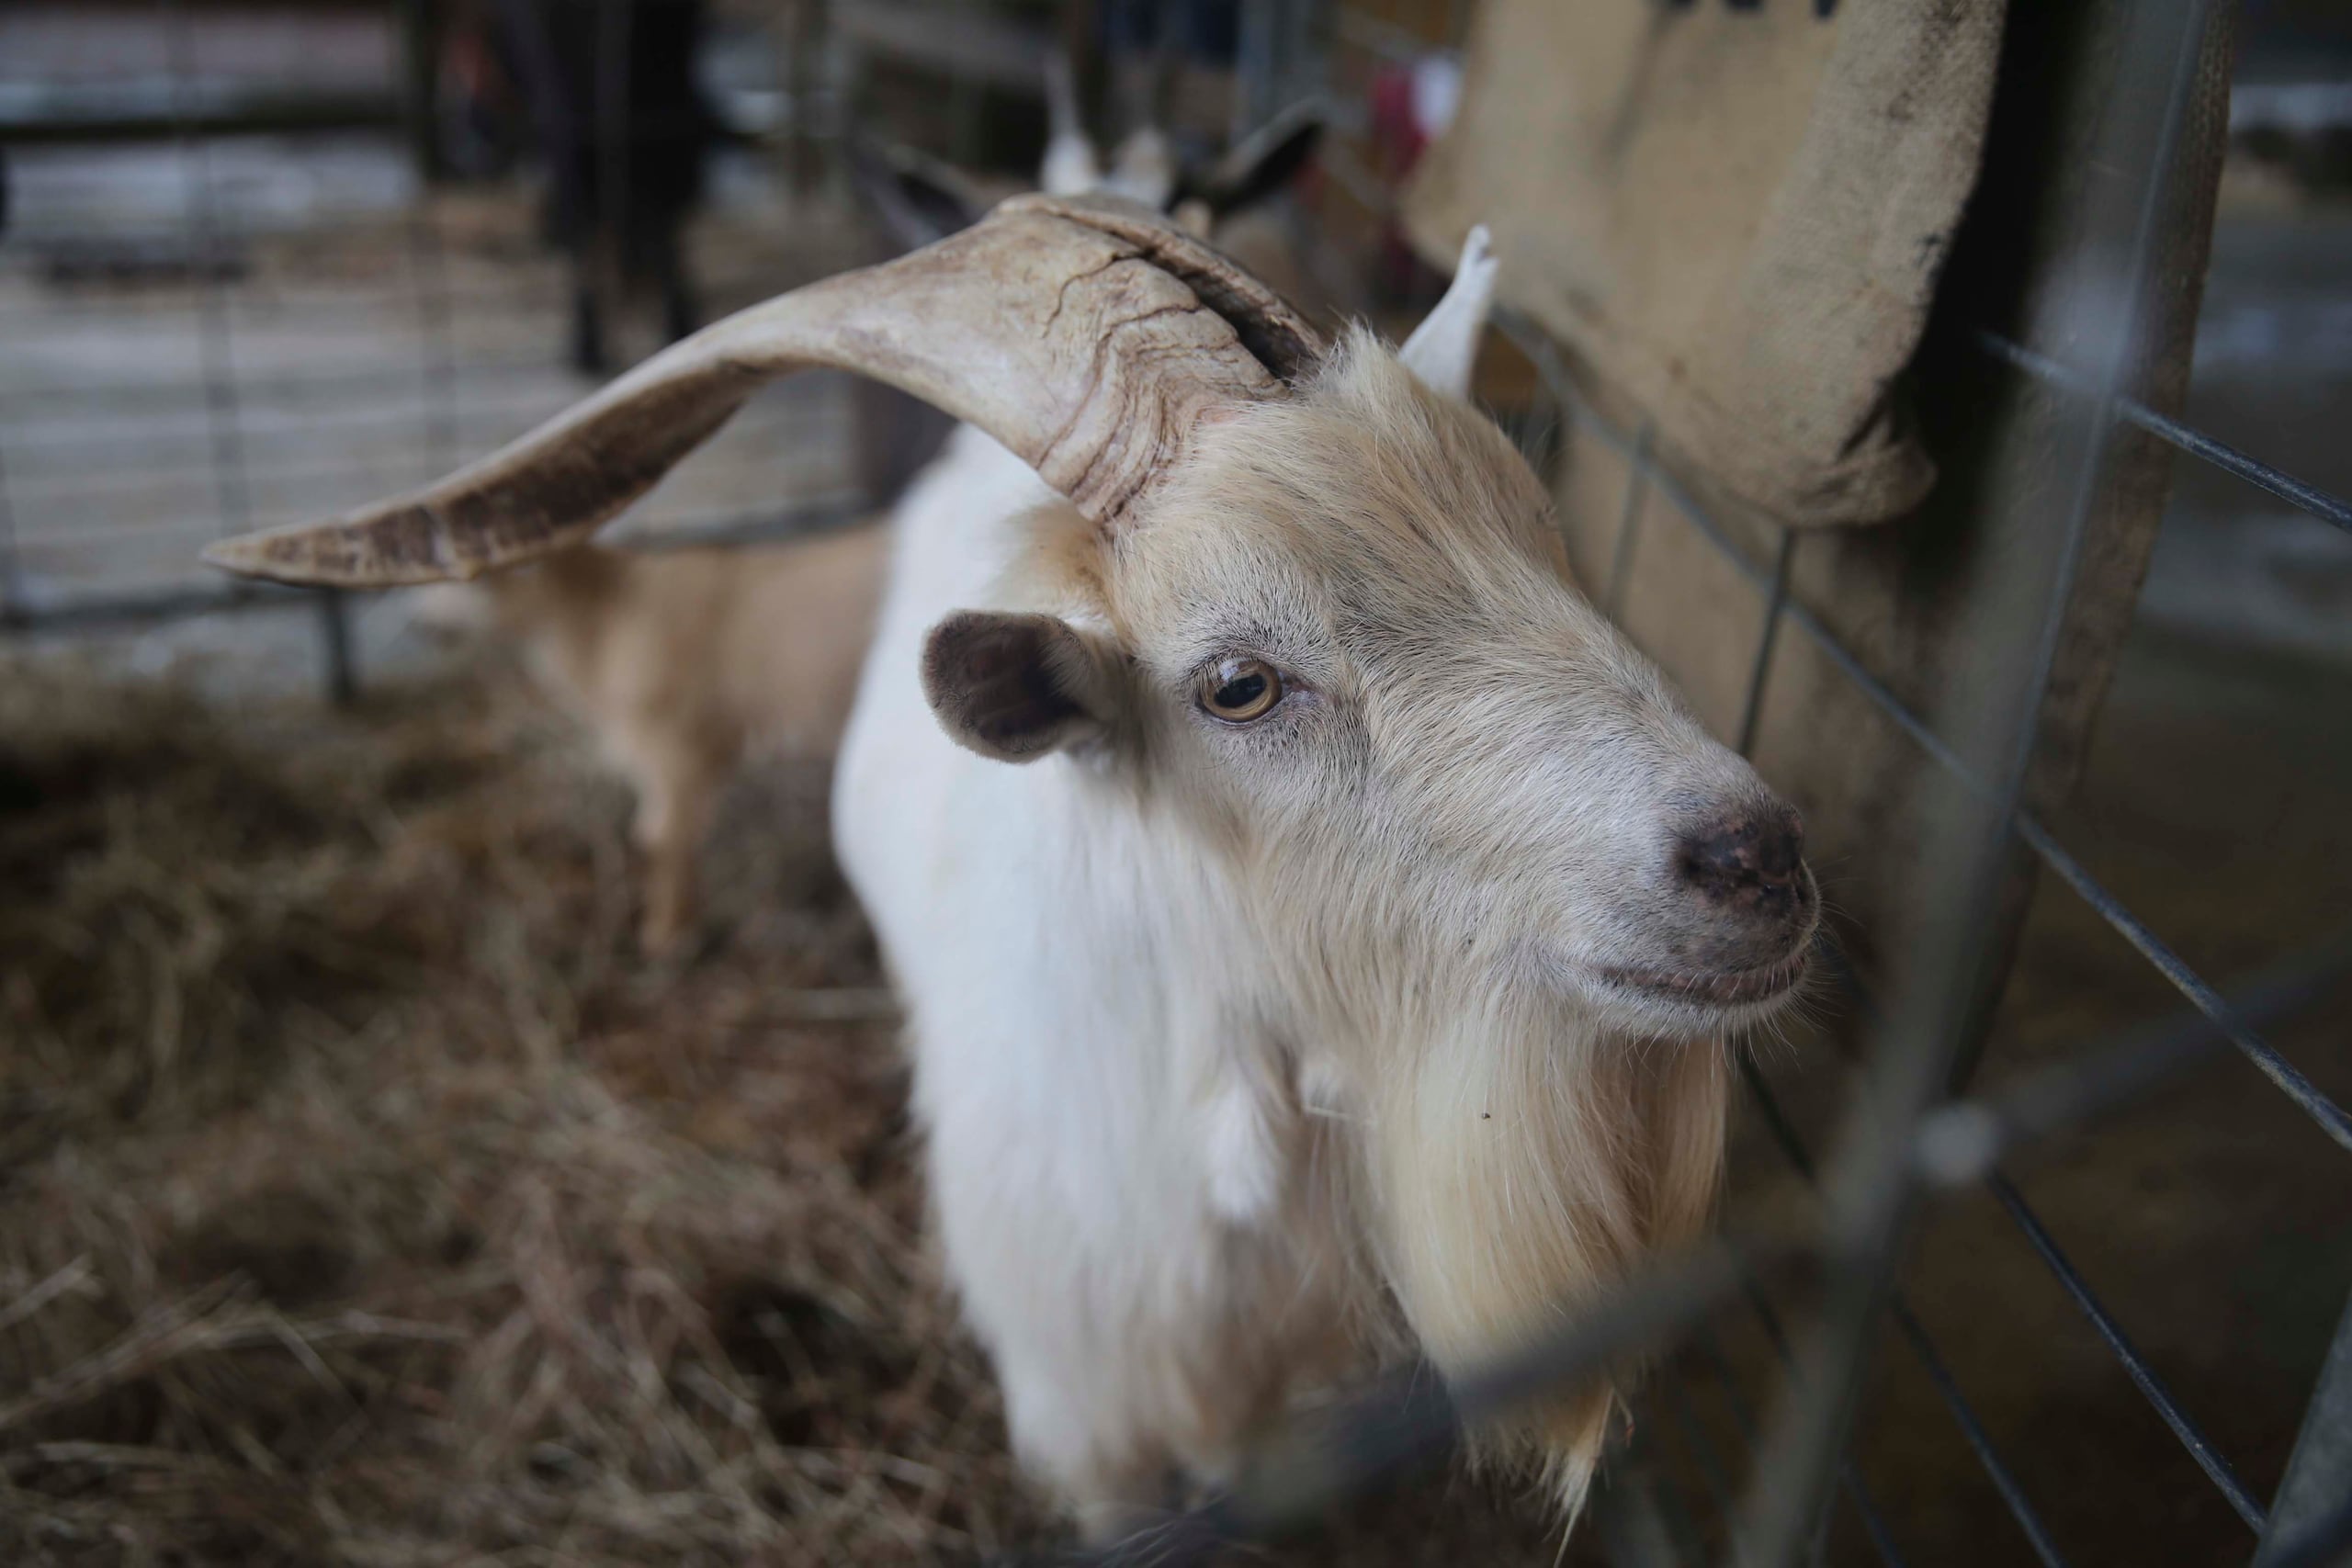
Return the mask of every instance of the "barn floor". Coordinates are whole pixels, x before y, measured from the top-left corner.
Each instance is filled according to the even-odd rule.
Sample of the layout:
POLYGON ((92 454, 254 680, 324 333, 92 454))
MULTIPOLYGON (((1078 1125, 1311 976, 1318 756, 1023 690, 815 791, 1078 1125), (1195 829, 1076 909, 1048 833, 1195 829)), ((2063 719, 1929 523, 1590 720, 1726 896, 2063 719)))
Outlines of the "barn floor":
MULTIPOLYGON (((38 1562, 944 1562, 1051 1537, 1049 1520, 1012 1475, 992 1388, 926 1260, 899 1070, 868 938, 829 860, 820 776, 772 771, 739 789, 720 834, 705 945, 670 965, 634 955, 622 796, 501 659, 435 649, 395 596, 357 604, 365 698, 349 715, 320 706, 309 612, 270 610, 88 642, 46 636, 0 670, 0 1559, 38 1562)), ((2081 793, 2060 835, 2193 963, 2224 984, 2342 929, 2352 742, 2340 720, 2352 576, 2343 541, 2193 468, 2184 479, 2081 793)), ((2018 1168, 2024 1193, 2258 1498, 2269 1495, 2352 1274, 2340 1153, 2241 1061, 2223 1055, 2180 1087, 2018 1168)), ((1990 1200, 1968 1197, 1930 1216, 1905 1291, 2030 1496, 2078 1565, 2237 1560, 2252 1542, 1990 1200)), ((2330 412, 2348 405, 2329 271, 2352 227, 2239 220, 2222 235, 2194 418, 2341 492, 2352 487, 2330 412)), ((1860 1469, 1912 1563, 2019 1562, 2028 1551, 1915 1358, 1892 1338, 1875 1362, 1860 1469)), ((1993 1083, 2178 1003, 2069 893, 2041 891, 1984 1077, 1993 1083)), ((1556 1541, 1526 1501, 1442 1478, 1395 1493, 1297 1561, 1550 1562, 1556 1541)), ((1642 1418, 1662 1435, 1677 1506, 1705 1519, 1715 1470, 1737 1483, 1741 1415, 1702 1357, 1642 1418)), ((1768 1054, 1770 1075, 1819 1143, 1832 1129, 1846 1069, 1826 1052, 1768 1054)), ((2274 1042, 2340 1100, 2352 1099, 2340 1000, 2274 1032, 2274 1042)), ((1732 1183, 1738 1213, 1799 1201, 1750 1117, 1732 1183)), ((1768 1395, 1770 1355, 1752 1321, 1731 1318, 1720 1340, 1749 1412, 1768 1395)), ((1875 1562, 1850 1508, 1838 1511, 1830 1561, 1875 1562)))
MULTIPOLYGON (((700 946, 669 964, 636 955, 623 797, 503 660, 435 649, 390 598, 356 603, 364 698, 347 714, 322 707, 308 608, 189 620, 99 642, 44 633, 0 661, 0 1561, 42 1563, 694 1564, 952 1562, 1054 1538, 1005 1455, 996 1394, 927 1258, 902 1077, 869 936, 830 861, 819 773, 766 770, 729 801, 700 946)), ((188 248, 191 164, 177 149, 10 150, 15 225, 0 264, 0 457, 21 604, 200 583, 194 549, 222 530, 322 514, 435 473, 571 402, 586 386, 560 366, 563 282, 514 189, 414 199, 397 152, 378 140, 214 142, 222 244, 188 248)), ((2342 720, 2352 646, 2352 556, 2345 540, 2224 479, 2188 468, 2065 840, 2195 964, 2223 985, 2341 928, 2352 869, 2352 739, 2342 720)), ((2017 1169, 2021 1188, 2258 1497, 2267 1498, 2352 1276, 2342 1156, 2241 1061, 2230 1058, 2017 1169)), ((2073 1563, 2242 1562, 2253 1544, 1989 1199, 1969 1196, 1930 1215, 1905 1291, 2073 1563)), ((2237 211, 2218 238, 2192 419, 2339 493, 2352 493, 2352 337, 2342 287, 2352 215, 2237 211)), ((1873 1367, 1860 1468, 1913 1564, 2007 1564, 2029 1552, 1915 1359, 1891 1341, 1873 1367)), ((2062 887, 2039 895, 1983 1078, 1994 1084, 2178 1002, 2062 887)), ((840 384, 810 378, 774 392, 639 511, 649 530, 722 525, 854 484, 840 384)), ((1528 1500, 1441 1477, 1386 1495, 1295 1562, 1551 1563, 1557 1540, 1528 1500)), ((857 255, 851 232, 745 171, 693 236, 716 314, 857 255)), ((1689 1514, 1738 1465, 1741 1414, 1702 1360, 1652 1410, 1689 1514)), ((2338 1100, 2352 1100, 2342 997, 2273 1035, 2338 1100)), ((1782 1051, 1766 1066, 1818 1144, 1849 1075, 1828 1054, 1782 1051)), ((1735 1212, 1800 1202, 1750 1117, 1738 1142, 1735 1212)), ((1766 1396, 1768 1350, 1744 1318, 1721 1325, 1748 1408, 1766 1396)), ((1837 1515, 1831 1562, 1876 1562, 1849 1509, 1837 1515)), ((381 73, 380 39, 352 39, 351 73, 381 73)))
POLYGON ((511 684, 446 682, 382 692, 347 719, 297 701, 233 716, 166 685, 115 682, 53 666, 5 680, 0 820, 9 1051, 0 1094, 0 1297, 13 1303, 0 1359, 6 1461, 0 1518, 8 1560, 426 1562, 473 1556, 575 1562, 896 1560, 1034 1531, 995 1447, 993 1401, 922 1258, 888 1025, 876 1021, 871 946, 823 849, 821 780, 804 773, 759 780, 713 888, 715 944, 674 968, 632 958, 621 801, 511 684))
MULTIPOLYGON (((0 1559, 35 1562, 944 1562, 1053 1538, 1050 1520, 1012 1472, 994 1391, 927 1258, 903 1080, 871 941, 828 855, 820 771, 763 769, 730 799, 699 946, 667 964, 635 954, 624 796, 502 656, 432 660, 421 647, 347 714, 243 682, 141 674, 121 658, 17 655, 0 672, 0 1559)), ((2259 1496, 2268 1495, 2351 1275, 2339 1153, 2240 1061, 2223 1056, 2184 1085, 2018 1168, 2027 1194, 2259 1496)), ((2135 639, 2067 835, 2193 959, 2226 980, 2340 922, 2352 757, 2341 728, 2307 725, 2342 682, 2333 661, 2236 653, 2153 631, 2135 639)), ((2250 1542, 1988 1200, 1969 1197, 1932 1216, 1905 1290, 2078 1563, 2227 1561, 2250 1542)), ((1890 1342, 1878 1362, 1861 1469, 1915 1563, 2014 1562, 2021 1544, 1908 1352, 1890 1342)), ((2043 890, 1985 1076, 1994 1082, 2173 1004, 2068 894, 2043 890)), ((1529 1502, 1443 1476, 1398 1490, 1291 1562, 1552 1562, 1556 1541, 1529 1502)), ((1704 1452, 1736 1453, 1737 1416, 1703 1360, 1676 1377, 1687 1411, 1655 1404, 1690 1511, 1706 1516, 1704 1452)), ((1780 1052, 1767 1068, 1817 1135, 1829 1128, 1844 1071, 1828 1055, 1780 1052)), ((2273 1036, 2329 1092, 2352 1098, 2339 1012, 2324 1009, 2273 1036)), ((1749 1215, 1793 1200, 1751 1116, 1742 1130, 1733 1207, 1749 1215)), ((1734 1315, 1721 1341, 1752 1406, 1768 1394, 1756 1325, 1734 1315)), ((1832 1561, 1871 1558, 1843 1512, 1832 1561)))
MULTIPOLYGON (((181 683, 47 658, 0 668, 0 1559, 13 1562, 723 1564, 951 1562, 1053 1539, 1049 1519, 1012 1477, 994 1390, 926 1255, 902 1073, 870 941, 828 854, 821 771, 776 767, 750 777, 729 801, 700 947, 672 963, 635 955, 623 797, 505 666, 383 683, 347 716, 302 695, 209 702, 181 683)), ((1411 1562, 1440 1542, 1491 1559, 1551 1560, 1541 1514, 1442 1480, 1398 1495, 1332 1548, 1329 1561, 1411 1562)))

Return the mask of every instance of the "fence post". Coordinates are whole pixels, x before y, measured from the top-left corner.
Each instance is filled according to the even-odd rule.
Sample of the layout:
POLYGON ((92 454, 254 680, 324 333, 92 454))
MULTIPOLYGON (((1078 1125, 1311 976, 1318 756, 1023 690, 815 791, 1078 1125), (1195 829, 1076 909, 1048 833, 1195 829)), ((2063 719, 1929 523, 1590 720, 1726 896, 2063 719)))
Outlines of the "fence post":
POLYGON ((22 592, 20 562, 17 543, 14 513, 8 495, 5 447, 0 446, 0 626, 12 625, 21 612, 22 592))
POLYGON ((417 179, 425 185, 437 180, 445 174, 435 115, 439 33, 434 0, 398 0, 402 47, 401 116, 417 179))
POLYGON ((2253 1568, 2331 1568, 2352 1562, 2352 1301, 2348 1301, 2316 1382, 2285 1473, 2273 1500, 2267 1528, 2253 1559, 2253 1568), (2312 1551, 2327 1533, 2336 1537, 2333 1547, 2312 1551))
POLYGON ((327 700, 337 707, 347 707, 356 700, 356 681, 345 596, 342 591, 331 588, 319 591, 317 598, 320 613, 321 647, 327 700))

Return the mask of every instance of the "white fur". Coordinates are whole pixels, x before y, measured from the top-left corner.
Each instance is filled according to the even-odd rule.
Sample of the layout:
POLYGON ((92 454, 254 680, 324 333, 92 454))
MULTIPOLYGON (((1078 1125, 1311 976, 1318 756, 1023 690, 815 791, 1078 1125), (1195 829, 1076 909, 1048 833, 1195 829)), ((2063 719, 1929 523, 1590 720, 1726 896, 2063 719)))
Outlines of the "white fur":
POLYGON ((1399 350, 1399 360, 1433 389, 1457 398, 1468 398, 1479 344, 1490 310, 1498 270, 1487 227, 1477 224, 1467 234, 1453 281, 1443 298, 1399 350))
POLYGON ((1103 175, 1098 151, 1084 128, 1074 79, 1067 56, 1056 51, 1046 61, 1046 91, 1049 118, 1049 138, 1040 168, 1040 187, 1049 195, 1076 195, 1100 188, 1103 175))
POLYGON ((1166 134, 1154 126, 1145 126, 1130 133, 1121 143, 1101 187, 1104 192, 1132 200, 1155 210, 1165 210, 1172 200, 1179 182, 1180 171, 1174 149, 1166 134))
MULTIPOLYGON (((1459 511, 1522 530, 1433 545, 1414 529, 1329 538, 1325 560, 1283 559, 1298 532, 1250 533, 1261 464, 1283 428, 1371 434, 1458 463, 1517 463, 1489 426, 1474 441, 1436 428, 1476 417, 1409 397, 1394 367, 1359 366, 1318 415, 1267 409, 1230 428, 1189 501, 1136 541, 1086 545, 1134 577, 1115 610, 1036 566, 1068 509, 1003 446, 967 426, 900 502, 891 575, 835 777, 835 842, 904 996, 933 1193, 951 1274, 1003 1383, 1015 1448, 1101 1530, 1154 1506, 1170 1470, 1222 1475, 1282 1403, 1393 1343, 1396 1315, 1451 1371, 1542 1325, 1646 1246, 1671 1245, 1703 1219, 1721 1151, 1721 1056, 1679 1044, 1737 1013, 1624 996, 1601 969, 1654 961, 1698 929, 1665 879, 1671 811, 1761 790, 1745 766, 1706 739, 1643 663, 1560 581, 1537 543, 1542 494, 1524 471, 1460 491, 1459 511), (1287 604, 1313 638, 1319 570, 1370 590, 1408 630, 1445 631, 1392 570, 1432 571, 1430 606, 1487 593, 1498 636, 1467 626, 1414 681, 1463 672, 1431 707, 1417 685, 1363 733, 1337 705, 1374 664, 1345 670, 1303 642, 1296 657, 1327 693, 1261 744, 1138 698, 1145 729, 1015 767, 961 748, 942 729, 917 674, 931 628, 970 608, 1057 615, 1145 693, 1198 640, 1185 618, 1240 612, 1279 638, 1287 604), (1315 750, 1319 733, 1414 752, 1367 789, 1315 750), (1216 814, 1237 804, 1285 858, 1272 871, 1235 861, 1216 814)), ((1415 360, 1461 395, 1493 281, 1477 236, 1449 300, 1414 337, 1415 360)), ((1590 1472, 1610 1396, 1590 1389, 1538 1424, 1571 1506, 1590 1472)))
MULTIPOLYGON (((1115 1497, 1158 1467, 1212 1464, 1252 1408, 1208 1412, 1192 1367, 1218 1359, 1241 1323, 1280 1317, 1277 1294, 1249 1301, 1236 1280, 1292 1273, 1271 1265, 1301 1250, 1299 1238, 1265 1235, 1299 1145, 1278 1138, 1269 1043, 1219 1007, 1223 995, 1168 964, 1179 953, 1211 960, 1235 911, 1197 859, 1093 787, 1079 761, 1016 770, 956 747, 933 720, 914 675, 922 636, 951 610, 989 601, 1021 546, 1020 513, 1057 501, 1025 466, 982 433, 966 426, 902 501, 892 582, 837 772, 833 820, 840 858, 884 942, 910 1015, 918 1111, 930 1140, 931 1184, 948 1258, 967 1313, 996 1361, 1023 1459, 1083 1505, 1115 1497)), ((1336 1247, 1327 1216, 1307 1216, 1306 1252, 1336 1247)))

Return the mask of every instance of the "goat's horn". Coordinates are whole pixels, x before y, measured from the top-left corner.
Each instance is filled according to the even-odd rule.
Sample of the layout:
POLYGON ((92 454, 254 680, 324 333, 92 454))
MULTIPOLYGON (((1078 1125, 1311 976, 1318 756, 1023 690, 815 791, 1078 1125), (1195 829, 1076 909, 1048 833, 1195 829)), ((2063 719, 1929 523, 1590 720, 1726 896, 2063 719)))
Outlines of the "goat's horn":
POLYGON ((741 311, 679 343, 540 429, 429 488, 325 523, 247 535, 214 545, 205 558, 232 571, 295 582, 368 588, 470 577, 577 544, 645 492, 766 382, 799 367, 830 367, 862 372, 918 396, 995 435, 1105 529, 1122 526, 1160 474, 1185 451, 1204 413, 1274 396, 1323 352, 1312 329, 1281 299, 1230 261, 1143 209, 1105 200, 1023 197, 1003 204, 977 226, 891 263, 827 279, 741 311))

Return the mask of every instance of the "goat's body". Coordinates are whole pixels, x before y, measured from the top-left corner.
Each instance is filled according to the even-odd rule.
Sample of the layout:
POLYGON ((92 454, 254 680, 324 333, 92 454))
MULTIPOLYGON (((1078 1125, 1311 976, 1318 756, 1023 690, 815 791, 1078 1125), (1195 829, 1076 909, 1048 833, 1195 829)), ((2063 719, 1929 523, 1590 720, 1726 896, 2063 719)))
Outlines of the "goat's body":
MULTIPOLYGON (((925 630, 961 607, 1022 604, 1039 507, 1061 504, 1015 457, 967 426, 902 501, 889 584, 836 774, 836 844, 905 997, 933 1197, 954 1279, 999 1371, 1022 1457, 1102 1525, 1155 1505, 1171 1473, 1223 1474, 1251 1431, 1293 1395, 1397 1343, 1394 1286, 1410 1328, 1442 1352, 1508 1342, 1644 1247, 1685 1237, 1703 1220, 1720 1155, 1722 1058, 1711 1047, 1639 1051, 1571 1006, 1516 1007, 1480 990, 1400 999, 1378 973, 1330 975, 1363 991, 1351 1039, 1320 1040, 1269 1026, 1258 1006, 1291 959, 1267 940, 1267 908, 1176 813, 1084 756, 1008 769, 954 745, 933 719, 916 676, 925 630), (1512 1246, 1512 1204, 1549 1220, 1512 1246), (1372 1212, 1385 1203, 1404 1222, 1382 1228, 1372 1212), (1402 1136, 1365 1135, 1383 1118, 1402 1136)), ((1589 1464, 1606 1400, 1586 1398, 1561 1411, 1554 1428, 1589 1464)))
POLYGON ((607 761, 638 792, 636 835, 647 860, 645 929, 649 947, 667 944, 692 913, 694 858, 720 790, 749 753, 759 750, 816 760, 832 757, 847 720, 889 552, 887 529, 868 526, 762 548, 695 547, 638 553, 580 548, 551 558, 537 569, 488 579, 473 588, 487 596, 500 628, 517 637, 540 681, 592 726, 607 761))
MULTIPOLYGON (((1398 355, 1359 330, 1330 344, 1225 258, 1133 209, 1030 198, 915 258, 777 299, 697 337, 492 461, 332 525, 257 536, 215 558, 302 580, 416 581, 449 562, 491 567, 548 551, 631 497, 763 378, 797 363, 868 366, 976 422, 905 497, 835 779, 836 844, 901 987, 949 1271, 1001 1374, 1015 1446, 1101 1529, 1163 1505, 1175 1471, 1215 1479, 1282 1403, 1405 1331, 1450 1378, 1556 1326, 1576 1303, 1702 1224, 1720 1170, 1726 1071, 1711 1039, 1769 1016, 1800 981, 1819 905, 1794 818, 1567 582, 1544 489, 1498 429, 1463 400, 1490 275, 1472 245, 1448 302, 1398 355)), ((728 641, 729 626, 779 624, 723 562, 646 620, 682 628, 684 670, 810 688, 822 680, 728 641)), ((1612 1393, 1605 1377, 1513 1416, 1573 1509, 1598 1460, 1612 1393)), ((676 722, 684 706, 591 638, 575 680, 624 712, 676 722)), ((591 575, 592 619, 633 620, 635 582, 591 575)), ((810 573, 789 570, 795 597, 829 602, 810 573)))
POLYGON ((933 1197, 957 1285, 1004 1381, 1013 1436, 1026 1461, 1081 1503, 1147 1498, 1176 1467, 1214 1473, 1281 1387, 1275 1369, 1330 1366, 1342 1234, 1321 1194, 1283 1190, 1298 1120, 1271 1104, 1273 1074, 1257 1042, 1202 1010, 1219 989, 1166 971, 1174 956, 1208 952, 1230 913, 1186 846, 1078 761, 1027 771, 996 765, 952 743, 932 717, 915 673, 923 634, 949 610, 995 601, 1022 548, 1023 513, 1060 502, 1027 468, 978 431, 965 426, 901 502, 891 581, 836 776, 835 835, 843 867, 878 930, 910 1012, 918 1111, 930 1138, 933 1197))

